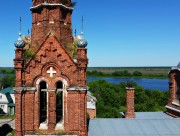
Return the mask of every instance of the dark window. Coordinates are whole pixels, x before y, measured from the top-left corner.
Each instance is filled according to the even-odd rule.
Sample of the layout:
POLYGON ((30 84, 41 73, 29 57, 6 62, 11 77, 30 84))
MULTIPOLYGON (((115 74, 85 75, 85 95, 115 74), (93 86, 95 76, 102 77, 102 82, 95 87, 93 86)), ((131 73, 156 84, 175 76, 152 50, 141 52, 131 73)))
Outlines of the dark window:
POLYGON ((42 81, 40 84, 40 123, 46 122, 47 116, 47 93, 46 88, 47 90, 47 85, 45 81, 42 81))
POLYGON ((56 84, 57 91, 56 96, 56 121, 57 123, 61 121, 62 120, 63 112, 63 91, 60 89, 63 89, 63 83, 60 81, 59 80, 56 84))

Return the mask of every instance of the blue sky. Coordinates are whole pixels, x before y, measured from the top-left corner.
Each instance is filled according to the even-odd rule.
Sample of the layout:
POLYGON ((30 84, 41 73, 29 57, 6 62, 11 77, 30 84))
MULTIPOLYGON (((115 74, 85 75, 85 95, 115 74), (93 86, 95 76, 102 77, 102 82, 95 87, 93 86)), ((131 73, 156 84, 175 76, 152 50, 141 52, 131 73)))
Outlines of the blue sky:
MULTIPOLYGON (((84 16, 84 36, 88 43, 88 50, 89 66, 119 66, 117 67, 126 66, 175 66, 180 60, 180 14, 180 0, 108 0, 76 0, 77 4, 73 13, 73 29, 77 29, 77 33, 80 33, 81 29, 81 17, 84 16)), ((29 10, 32 0, 11 0, 7 2, 6 0, 1 0, 1 5, 0 19, 1 17, 0 26, 0 67, 6 67, 13 66, 14 52, 14 42, 18 39, 19 25, 19 17, 22 16, 22 31, 23 35, 27 35, 28 29, 31 29, 31 13, 29 10)))

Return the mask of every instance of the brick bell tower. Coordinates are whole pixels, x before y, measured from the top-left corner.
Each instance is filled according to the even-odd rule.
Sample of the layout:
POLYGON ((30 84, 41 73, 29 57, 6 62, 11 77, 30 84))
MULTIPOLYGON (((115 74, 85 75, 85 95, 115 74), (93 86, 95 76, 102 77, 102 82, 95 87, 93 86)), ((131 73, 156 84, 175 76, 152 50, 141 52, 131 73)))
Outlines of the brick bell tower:
POLYGON ((32 34, 29 38, 29 43, 26 42, 26 37, 19 35, 19 39, 15 43, 15 54, 14 65, 16 72, 16 78, 14 90, 15 90, 16 104, 15 127, 15 136, 50 134, 58 135, 59 134, 65 134, 83 136, 87 136, 86 104, 86 94, 88 88, 86 82, 86 70, 88 62, 87 55, 87 42, 81 35, 77 42, 73 41, 72 31, 71 16, 73 10, 71 0, 33 0, 33 6, 31 7, 32 17, 32 34))

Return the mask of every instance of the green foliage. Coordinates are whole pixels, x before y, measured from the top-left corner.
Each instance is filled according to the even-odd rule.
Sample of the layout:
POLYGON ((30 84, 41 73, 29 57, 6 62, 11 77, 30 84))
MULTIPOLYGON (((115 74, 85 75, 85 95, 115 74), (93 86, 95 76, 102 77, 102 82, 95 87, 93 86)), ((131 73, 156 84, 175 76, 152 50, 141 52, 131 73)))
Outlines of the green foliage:
MULTIPOLYGON (((125 89, 128 84, 129 83, 123 82, 117 85, 115 84, 113 84, 103 80, 99 80, 97 81, 89 82, 88 85, 90 88, 91 92, 97 99, 97 117, 102 118, 117 118, 121 117, 120 114, 120 112, 124 112, 126 109, 126 91, 125 89)), ((164 92, 156 90, 146 90, 142 87, 137 85, 136 83, 132 83, 132 84, 135 88, 135 111, 142 111, 140 112, 147 111, 163 111, 165 106, 167 103, 167 101, 169 94, 168 92, 164 92)))
POLYGON ((119 95, 117 95, 119 91, 118 90, 118 86, 110 83, 106 81, 102 80, 97 81, 91 82, 88 84, 91 89, 91 91, 97 99, 97 117, 104 118, 109 118, 113 117, 116 118, 120 117, 119 110, 118 110, 120 107, 120 99, 119 95))
POLYGON ((0 73, 3 74, 15 74, 15 70, 12 68, 0 68, 0 73))
POLYGON ((131 76, 131 73, 130 73, 126 70, 122 71, 116 71, 112 73, 113 76, 117 76, 120 77, 118 76, 127 77, 131 76))
POLYGON ((3 111, 3 115, 0 115, 0 119, 14 119, 15 117, 15 115, 13 115, 5 114, 3 111))
POLYGON ((77 58, 77 41, 75 41, 73 42, 72 53, 74 58, 77 58))
POLYGON ((90 72, 92 71, 87 71, 86 75, 87 73, 87 76, 98 76, 101 77, 106 75, 102 72, 94 71, 90 72))
POLYGON ((30 50, 26 50, 24 53, 24 54, 23 58, 26 59, 34 59, 36 57, 36 53, 35 52, 30 50))
POLYGON ((142 74, 142 73, 138 71, 133 71, 135 72, 131 73, 127 70, 119 71, 111 72, 113 73, 103 72, 94 70, 92 71, 87 71, 87 76, 92 77, 128 77, 143 78, 165 78, 169 77, 167 75, 157 74, 142 74))
POLYGON ((138 71, 134 71, 132 75, 133 76, 139 76, 137 77, 142 76, 142 73, 138 71))
POLYGON ((15 75, 7 75, 0 80, 1 84, 1 88, 3 85, 4 88, 9 87, 11 86, 12 88, 15 84, 14 80, 15 82, 15 75))
MULTIPOLYGON (((68 0, 62 0, 62 4, 64 5, 68 4, 68 0)), ((71 4, 72 7, 76 6, 77 2, 72 2, 72 6, 71 4)))

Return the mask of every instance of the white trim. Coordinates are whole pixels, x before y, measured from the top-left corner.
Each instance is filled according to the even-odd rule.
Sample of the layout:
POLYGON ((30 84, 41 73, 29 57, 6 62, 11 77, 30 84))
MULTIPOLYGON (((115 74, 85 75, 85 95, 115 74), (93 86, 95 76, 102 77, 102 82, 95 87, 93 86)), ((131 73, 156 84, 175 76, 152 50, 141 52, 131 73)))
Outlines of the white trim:
POLYGON ((165 107, 169 109, 173 110, 180 113, 180 110, 174 108, 166 105, 165 107))
POLYGON ((180 106, 180 104, 176 103, 177 102, 172 102, 173 105, 180 106))
POLYGON ((48 128, 48 127, 47 123, 40 123, 39 129, 43 130, 47 130, 48 128))
POLYGON ((76 86, 74 87, 70 87, 66 90, 71 91, 80 91, 89 90, 89 87, 80 87, 76 86))
POLYGON ((48 3, 43 3, 41 4, 40 4, 30 8, 31 11, 35 9, 42 8, 40 7, 47 6, 59 6, 70 10, 74 10, 74 8, 65 6, 66 5, 55 3, 54 4, 48 3))

